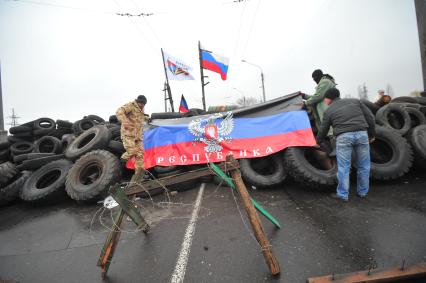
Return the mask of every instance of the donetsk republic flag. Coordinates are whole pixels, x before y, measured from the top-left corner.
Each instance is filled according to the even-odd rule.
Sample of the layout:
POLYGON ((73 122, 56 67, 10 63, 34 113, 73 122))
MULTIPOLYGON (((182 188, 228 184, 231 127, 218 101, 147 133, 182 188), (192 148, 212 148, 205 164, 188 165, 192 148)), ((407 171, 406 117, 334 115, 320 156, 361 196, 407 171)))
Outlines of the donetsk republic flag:
POLYGON ((309 119, 306 112, 301 110, 302 100, 298 92, 271 101, 233 111, 210 114, 199 116, 166 120, 155 120, 144 129, 144 141, 145 153, 144 160, 146 169, 156 166, 166 166, 199 164, 225 161, 227 155, 231 154, 236 158, 255 158, 270 155, 289 147, 298 146, 315 146, 316 142, 312 132, 309 119))

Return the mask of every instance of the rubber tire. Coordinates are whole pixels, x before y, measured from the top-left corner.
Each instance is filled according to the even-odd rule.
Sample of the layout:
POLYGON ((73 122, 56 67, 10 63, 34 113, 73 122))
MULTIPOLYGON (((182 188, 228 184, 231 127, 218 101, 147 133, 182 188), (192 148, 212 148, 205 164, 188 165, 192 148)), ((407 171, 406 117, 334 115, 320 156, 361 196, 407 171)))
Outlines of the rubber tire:
POLYGON ((360 100, 373 114, 374 115, 375 115, 377 111, 378 111, 380 107, 374 103, 366 99, 360 99, 360 100))
POLYGON ((109 122, 114 124, 118 124, 119 122, 119 121, 116 115, 111 115, 109 118, 109 122))
POLYGON ((416 97, 404 96, 400 96, 402 97, 397 97, 391 100, 391 103, 413 103, 417 104, 426 105, 426 98, 424 97, 416 97))
POLYGON ((76 161, 76 162, 70 171, 66 181, 66 192, 72 199, 80 201, 96 201, 107 196, 108 192, 110 186, 115 184, 120 181, 121 173, 121 168, 119 159, 110 152, 103 150, 95 150, 86 154, 76 161), (97 179, 93 180, 94 175, 97 179), (89 182, 86 184, 83 182, 89 182))
POLYGON ((308 147, 290 147, 285 149, 284 156, 284 164, 287 171, 289 175, 293 177, 295 181, 307 186, 314 188, 328 187, 337 185, 337 162, 332 162, 333 167, 330 169, 323 169, 315 167, 305 156, 305 151, 308 151, 307 153, 310 157, 309 151, 316 149, 308 147))
POLYGON ((10 162, 5 162, 1 164, 0 165, 0 186, 7 184, 12 178, 16 176, 19 172, 15 165, 16 164, 14 164, 10 162))
POLYGON ((121 138, 121 126, 114 125, 116 126, 109 128, 109 130, 111 133, 111 139, 114 140, 118 137, 119 138, 121 138))
POLYGON ((0 188, 0 206, 3 206, 8 204, 15 200, 15 199, 19 197, 20 190, 21 190, 24 184, 31 174, 31 172, 29 171, 24 171, 20 174, 13 179, 12 178, 13 181, 8 183, 5 187, 0 188))
POLYGON ((377 111, 376 116, 376 122, 380 125, 388 128, 393 130, 401 135, 404 135, 411 127, 411 120, 409 115, 407 111, 402 107, 396 103, 394 104, 388 104, 382 107, 377 111), (392 126, 389 120, 389 115, 392 113, 396 113, 400 115, 401 115, 402 121, 401 119, 397 120, 402 124, 402 128, 398 129, 392 126))
POLYGON ((106 127, 102 125, 97 126, 93 127, 83 133, 74 140, 68 147, 65 152, 65 157, 71 160, 75 160, 87 153, 93 150, 101 149, 105 149, 110 141, 111 135, 109 131, 106 127))
POLYGON ((414 108, 408 107, 405 108, 405 109, 408 113, 410 117, 411 121, 410 127, 413 128, 419 125, 421 125, 426 124, 426 118, 424 114, 420 111, 414 108))
MULTIPOLYGON (((21 138, 14 136, 9 136, 8 135, 7 140, 10 144, 11 145, 12 145, 18 142, 26 142, 29 140, 26 138, 21 138)), ((32 141, 32 138, 31 139, 32 141)))
POLYGON ((239 159, 240 169, 243 180, 249 183, 254 186, 259 187, 269 187, 277 185, 283 182, 287 176, 287 172, 284 167, 282 154, 280 151, 279 153, 260 158, 239 159), (266 169, 267 172, 263 171, 266 169), (272 166, 272 173, 271 169, 272 166))
POLYGON ((22 141, 24 142, 18 142, 11 145, 10 150, 13 155, 18 155, 32 152, 32 151, 34 147, 32 142, 22 141))
POLYGON ((42 157, 31 159, 24 160, 21 165, 16 166, 20 171, 27 170, 32 170, 30 171, 36 170, 41 167, 51 162, 56 161, 62 159, 64 159, 64 154, 57 154, 59 155, 55 155, 42 157))
POLYGON ((93 121, 94 122, 96 123, 94 124, 100 124, 105 122, 105 120, 99 116, 95 115, 89 115, 84 117, 85 119, 89 119, 93 121))
POLYGON ((14 157, 13 160, 16 163, 21 163, 26 160, 28 160, 40 158, 45 157, 52 156, 56 155, 53 153, 27 153, 29 154, 25 154, 19 155, 14 157))
POLYGON ((37 140, 34 144, 34 150, 32 150, 36 153, 60 153, 62 150, 62 145, 61 140, 55 137, 51 136, 44 136, 37 140))
POLYGON ((54 120, 49 118, 39 118, 33 122, 33 126, 34 130, 45 130, 50 131, 55 129, 56 128, 56 124, 54 120))
POLYGON ((32 131, 32 127, 28 126, 19 125, 19 126, 12 127, 9 129, 9 133, 13 134, 22 133, 31 133, 32 131))
POLYGON ((77 137, 73 134, 65 134, 67 135, 63 135, 61 139, 61 146, 64 153, 68 147, 76 138, 77 137))
POLYGON ((153 113, 151 114, 151 118, 152 120, 157 119, 172 119, 185 117, 183 113, 175 112, 160 112, 158 113, 153 113))
POLYGON ((391 180, 399 178, 409 171, 413 162, 413 152, 411 147, 405 138, 392 130, 382 127, 376 127, 376 140, 370 145, 371 165, 370 175, 374 180, 391 180), (375 156, 378 156, 380 160, 375 160, 375 156))
POLYGON ((174 172, 178 170, 180 170, 179 166, 155 166, 154 168, 153 166, 153 171, 158 175, 164 174, 167 173, 174 172))
POLYGON ((6 140, 7 141, 0 142, 0 150, 2 150, 9 149, 10 145, 10 142, 6 140))
POLYGON ((71 161, 65 159, 61 159, 49 163, 41 167, 32 174, 26 181, 20 193, 20 198, 25 201, 36 204, 45 204, 54 202, 64 195, 64 186, 67 175, 73 165, 71 161))
POLYGON ((56 120, 57 129, 72 129, 72 127, 73 123, 69 121, 65 120, 56 120))
POLYGON ((113 140, 110 140, 107 148, 109 151, 119 155, 123 154, 125 151, 125 149, 122 142, 117 141, 113 140))
POLYGON ((0 150, 0 164, 3 161, 4 162, 8 161, 10 158, 10 154, 9 149, 3 149, 5 150, 0 150))
POLYGON ((426 125, 420 125, 410 130, 407 135, 407 138, 411 145, 415 154, 414 153, 414 157, 415 167, 422 170, 426 170, 426 125))

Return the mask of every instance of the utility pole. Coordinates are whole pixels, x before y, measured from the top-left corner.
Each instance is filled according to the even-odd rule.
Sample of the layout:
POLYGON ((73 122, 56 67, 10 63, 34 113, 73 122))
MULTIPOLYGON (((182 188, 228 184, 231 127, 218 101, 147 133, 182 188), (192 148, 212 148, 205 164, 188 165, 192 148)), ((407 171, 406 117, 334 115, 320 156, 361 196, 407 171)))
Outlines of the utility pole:
POLYGON ((258 68, 260 70, 261 74, 262 91, 263 97, 263 102, 266 102, 266 97, 264 83, 264 76, 263 69, 258 65, 247 61, 243 59, 243 60, 240 61, 243 62, 258 68))
POLYGON ((17 126, 19 125, 18 120, 19 117, 15 115, 14 108, 12 108, 12 115, 7 118, 10 118, 11 120, 11 122, 7 124, 13 127, 17 126))
POLYGON ((7 131, 4 130, 4 125, 3 110, 2 93, 1 76, 1 61, 0 64, 0 142, 5 141, 7 137, 7 131))
POLYGON ((426 0, 414 0, 417 19, 418 30, 419 36, 420 49, 422 65, 423 81, 423 90, 425 90, 426 86, 426 0))

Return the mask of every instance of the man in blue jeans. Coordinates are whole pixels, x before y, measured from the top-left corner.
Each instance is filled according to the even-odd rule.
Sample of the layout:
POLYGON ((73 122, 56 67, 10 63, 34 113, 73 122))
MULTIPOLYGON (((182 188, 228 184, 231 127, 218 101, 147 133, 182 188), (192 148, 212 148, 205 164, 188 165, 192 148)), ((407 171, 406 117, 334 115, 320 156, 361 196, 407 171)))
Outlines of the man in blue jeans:
POLYGON ((338 169, 337 177, 338 179, 337 193, 331 195, 333 198, 348 202, 350 181, 349 177, 351 166, 352 151, 354 150, 357 167, 357 195, 363 199, 367 196, 369 189, 370 161, 370 150, 369 143, 373 142, 375 138, 375 124, 374 117, 370 110, 362 103, 357 99, 340 99, 340 94, 339 90, 335 88, 331 88, 325 94, 325 101, 330 107, 325 111, 322 124, 317 135, 317 143, 321 145, 331 126, 333 127, 333 134, 337 137, 336 142, 336 154, 338 169))

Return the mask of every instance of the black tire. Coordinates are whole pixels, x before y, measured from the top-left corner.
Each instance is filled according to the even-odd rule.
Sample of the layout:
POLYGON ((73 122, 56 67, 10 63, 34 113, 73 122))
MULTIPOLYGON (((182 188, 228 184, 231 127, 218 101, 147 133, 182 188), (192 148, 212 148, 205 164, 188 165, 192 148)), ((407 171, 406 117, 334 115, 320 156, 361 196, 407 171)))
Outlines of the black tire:
POLYGON ((3 161, 8 161, 10 158, 10 153, 9 149, 3 149, 5 150, 0 150, 0 162, 3 161))
POLYGON ((45 157, 52 156, 56 155, 53 153, 27 153, 29 154, 25 154, 19 155, 14 157, 13 160, 16 163, 21 163, 26 160, 28 160, 40 158, 45 157))
POLYGON ((399 178, 409 171, 412 165, 413 159, 413 154, 411 146, 408 143, 406 139, 389 129, 381 127, 376 127, 376 140, 370 145, 371 165, 371 169, 370 174, 373 179, 380 180, 391 180, 399 178))
POLYGON ((106 127, 102 125, 97 126, 93 127, 83 133, 72 142, 68 147, 65 152, 65 157, 71 160, 75 160, 92 150, 102 149, 106 148, 111 138, 111 134, 106 127))
POLYGON ((397 97, 391 100, 391 103, 408 103, 417 104, 426 105, 426 98, 424 97, 416 97, 404 96, 400 96, 402 97, 397 97))
POLYGON ((409 131, 407 135, 407 138, 411 145, 415 154, 414 155, 414 160, 416 169, 426 170, 426 125, 419 125, 409 131))
POLYGON ((9 149, 10 143, 10 142, 6 140, 7 141, 4 141, 0 142, 0 150, 2 150, 9 149))
POLYGON ((111 133, 111 138, 112 140, 116 140, 116 138, 121 138, 121 126, 117 126, 116 124, 116 126, 109 128, 109 130, 111 133))
POLYGON ((411 127, 411 120, 409 115, 407 111, 402 107, 396 103, 394 104, 388 104, 382 107, 377 111, 376 116, 376 120, 378 124, 385 127, 393 130, 403 136, 411 127))
POLYGON ((55 137, 51 136, 44 136, 37 140, 34 144, 34 150, 32 150, 36 153, 60 153, 62 150, 62 145, 61 140, 55 137))
POLYGON ((73 124, 72 128, 73 132, 77 135, 79 135, 85 131, 97 125, 98 124, 91 119, 85 118, 82 119, 77 121, 73 124))
POLYGON ((125 149, 122 142, 117 141, 113 140, 110 140, 107 149, 111 152, 116 153, 114 154, 120 155, 124 153, 125 151, 125 149))
POLYGON ((118 124, 119 122, 119 120, 118 120, 116 115, 111 115, 109 118, 109 122, 111 123, 118 124))
POLYGON ((63 135, 69 134, 73 134, 73 133, 72 129, 64 128, 60 128, 49 132, 49 133, 45 135, 50 136, 51 136, 55 137, 59 139, 61 139, 63 135))
POLYGON ((188 112, 184 113, 183 114, 184 117, 189 117, 201 115, 208 113, 202 109, 194 108, 190 108, 188 112))
POLYGON ((35 120, 33 124, 34 126, 33 125, 34 130, 38 130, 51 131, 55 129, 56 128, 56 124, 54 120, 49 118, 40 118, 36 120, 35 120))
POLYGON ((24 184, 31 174, 31 172, 29 171, 25 171, 21 173, 23 174, 19 174, 12 179, 11 182, 4 187, 0 188, 0 206, 3 206, 8 204, 15 200, 15 199, 19 197, 19 193, 22 188, 24 184))
POLYGON ((153 166, 153 171, 158 175, 164 174, 172 172, 180 171, 181 167, 180 169, 179 166, 155 166, 154 168, 153 166))
POLYGON ((72 166, 72 162, 65 159, 61 159, 49 163, 36 170, 26 181, 20 193, 20 198, 25 201, 36 204, 56 202, 61 197, 65 195, 64 186, 66 178, 72 166))
POLYGON ((335 186, 337 183, 337 164, 334 159, 330 159, 327 154, 317 149, 310 147, 290 147, 285 150, 284 157, 284 164, 288 173, 298 182, 313 188, 317 188, 335 186))
POLYGON ((374 115, 378 111, 380 107, 374 103, 370 101, 367 99, 360 99, 360 100, 373 114, 374 115))
POLYGON ((14 134, 15 137, 20 138, 27 140, 32 140, 33 138, 33 133, 31 132, 22 132, 14 134))
POLYGON ((18 142, 24 142, 29 140, 27 139, 25 139, 14 136, 9 136, 8 135, 7 140, 10 144, 10 145, 14 144, 18 142))
POLYGON ((171 119, 180 118, 184 117, 183 113, 175 112, 160 112, 158 113, 153 113, 151 114, 151 118, 152 120, 157 119, 171 119))
POLYGON ((95 201, 105 197, 108 193, 109 187, 120 181, 121 168, 119 159, 110 152, 103 150, 96 150, 88 153, 78 159, 70 171, 66 181, 66 192, 72 199, 80 201, 95 201))
POLYGON ((22 141, 21 142, 17 142, 11 145, 10 150, 12 154, 16 156, 17 155, 33 152, 32 151, 34 147, 34 146, 32 142, 22 141))
POLYGON ((90 119, 97 124, 100 124, 105 122, 105 120, 99 116, 95 115, 89 115, 83 118, 85 118, 90 119))
POLYGON ((426 124, 426 118, 424 114, 420 111, 414 108, 408 107, 405 108, 405 109, 408 113, 410 117, 411 123, 411 128, 413 128, 419 125, 421 125, 426 124))
POLYGON ((31 133, 32 131, 32 127, 28 126, 18 125, 20 126, 15 126, 10 128, 9 131, 9 133, 13 134, 24 133, 31 133))
POLYGON ((240 169, 243 180, 254 186, 264 187, 268 187, 277 185, 281 183, 286 179, 287 173, 284 167, 282 154, 280 151, 279 153, 260 158, 239 159, 240 169))
POLYGON ((65 120, 56 120, 57 128, 60 129, 71 129, 73 124, 72 122, 65 120))
POLYGON ((66 134, 62 136, 61 140, 61 144, 63 152, 65 152, 68 147, 76 138, 77 137, 73 134, 66 134))
POLYGON ((33 171, 49 163, 57 160, 64 159, 64 154, 59 154, 57 155, 47 156, 24 160, 21 165, 17 166, 17 167, 20 171, 27 170, 33 171))
POLYGON ((19 173, 18 170, 14 164, 10 162, 5 162, 1 164, 0 165, 0 186, 7 184, 9 181, 19 173))

